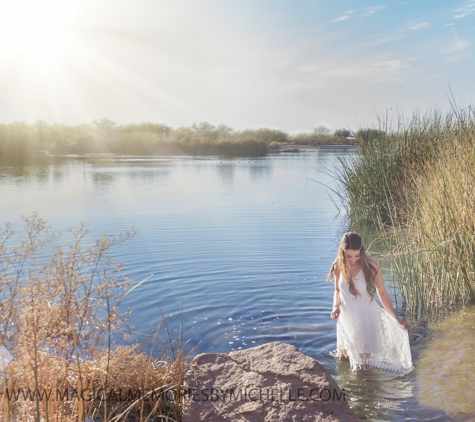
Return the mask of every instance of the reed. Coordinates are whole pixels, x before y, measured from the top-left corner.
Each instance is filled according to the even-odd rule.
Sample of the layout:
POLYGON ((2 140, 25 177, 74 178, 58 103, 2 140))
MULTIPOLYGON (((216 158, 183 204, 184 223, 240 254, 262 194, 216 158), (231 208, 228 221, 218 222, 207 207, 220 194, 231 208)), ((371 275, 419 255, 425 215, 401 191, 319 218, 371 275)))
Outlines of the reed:
POLYGON ((121 274, 122 266, 114 263, 110 258, 110 250, 133 235, 129 233, 116 238, 103 237, 88 247, 82 247, 88 232, 84 224, 71 232, 75 239, 68 250, 52 247, 54 239, 45 221, 34 214, 24 219, 24 238, 19 244, 11 245, 15 234, 11 225, 7 224, 1 234, 0 250, 0 340, 15 357, 7 367, 8 378, 2 387, 0 402, 0 419, 7 421, 21 420, 26 421, 147 421, 162 417, 169 421, 180 421, 182 403, 167 396, 167 391, 178 391, 182 388, 185 360, 182 343, 171 339, 162 339, 159 325, 154 337, 152 352, 145 353, 142 344, 127 345, 127 316, 130 312, 119 313, 120 304, 133 289, 131 280, 121 274))
POLYGON ((384 121, 380 123, 380 129, 360 130, 355 134, 360 147, 356 154, 346 159, 341 159, 342 169, 338 175, 338 180, 345 190, 344 204, 352 221, 365 222, 372 222, 381 221, 387 224, 391 219, 400 217, 399 210, 404 210, 407 200, 407 196, 412 197, 417 186, 417 178, 423 176, 426 166, 434 160, 441 148, 446 147, 445 140, 447 133, 450 133, 455 123, 454 116, 450 115, 445 116, 438 112, 420 116, 417 112, 409 120, 401 117, 395 122, 384 121))
POLYGON ((342 170, 338 177, 345 193, 345 204, 354 222, 368 221, 376 225, 393 263, 394 279, 398 281, 405 311, 414 316, 426 315, 437 316, 475 300, 475 248, 474 244, 475 228, 475 198, 472 187, 475 183, 475 118, 472 108, 445 114, 435 112, 421 117, 416 115, 406 124, 399 124, 396 131, 387 131, 372 138, 360 139, 362 146, 359 154, 342 163, 342 170))

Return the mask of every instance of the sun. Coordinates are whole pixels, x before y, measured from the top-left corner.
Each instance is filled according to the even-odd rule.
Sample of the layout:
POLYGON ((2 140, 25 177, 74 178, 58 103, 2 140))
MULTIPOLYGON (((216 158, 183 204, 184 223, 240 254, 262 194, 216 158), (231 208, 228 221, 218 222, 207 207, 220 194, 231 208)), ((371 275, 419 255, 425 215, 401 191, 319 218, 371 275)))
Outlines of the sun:
POLYGON ((11 53, 20 53, 41 64, 48 61, 64 50, 68 48, 70 41, 67 32, 67 27, 71 19, 77 4, 77 0, 0 0, 0 56, 11 53))

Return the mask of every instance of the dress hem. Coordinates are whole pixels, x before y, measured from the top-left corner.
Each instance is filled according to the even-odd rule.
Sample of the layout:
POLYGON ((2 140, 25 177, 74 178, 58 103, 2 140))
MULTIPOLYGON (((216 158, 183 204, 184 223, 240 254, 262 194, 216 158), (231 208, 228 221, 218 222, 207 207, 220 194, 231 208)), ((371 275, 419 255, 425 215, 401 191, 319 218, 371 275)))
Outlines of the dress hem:
POLYGON ((378 370, 391 373, 398 374, 406 374, 410 372, 415 369, 413 365, 409 367, 404 367, 398 368, 391 365, 380 362, 375 362, 374 360, 366 358, 361 359, 354 363, 352 361, 351 357, 347 354, 343 355, 342 351, 347 349, 337 349, 331 353, 335 357, 341 359, 349 359, 350 365, 352 371, 361 370, 378 370))

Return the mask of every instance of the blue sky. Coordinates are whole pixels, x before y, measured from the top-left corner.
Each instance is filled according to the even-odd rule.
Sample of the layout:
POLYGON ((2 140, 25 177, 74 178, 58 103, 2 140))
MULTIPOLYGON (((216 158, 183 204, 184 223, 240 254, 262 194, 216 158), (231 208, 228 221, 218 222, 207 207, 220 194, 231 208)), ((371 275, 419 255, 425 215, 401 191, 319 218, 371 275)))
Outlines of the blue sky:
POLYGON ((457 103, 467 106, 472 101, 474 86, 475 0, 445 2, 421 0, 404 2, 269 0, 86 0, 19 0, 14 2, 0 1, 0 122, 45 120, 51 122, 75 124, 106 116, 119 123, 154 121, 177 127, 205 120, 213 124, 223 123, 236 129, 271 127, 291 132, 308 131, 321 124, 334 129, 377 125, 377 115, 403 113, 408 115, 416 109, 449 108, 449 85, 457 103))

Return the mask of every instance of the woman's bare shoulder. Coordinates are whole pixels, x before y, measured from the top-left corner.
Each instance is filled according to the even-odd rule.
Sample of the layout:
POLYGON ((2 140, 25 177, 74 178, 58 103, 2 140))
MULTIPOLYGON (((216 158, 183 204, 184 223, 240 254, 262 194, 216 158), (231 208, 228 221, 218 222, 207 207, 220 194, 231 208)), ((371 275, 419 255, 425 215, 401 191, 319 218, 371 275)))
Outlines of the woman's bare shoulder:
POLYGON ((370 268, 376 276, 377 272, 378 274, 379 269, 379 265, 374 261, 370 259, 367 260, 367 261, 370 268))
POLYGON ((337 262, 336 261, 333 265, 333 268, 336 275, 337 273, 337 276, 340 272, 340 270, 337 262))

